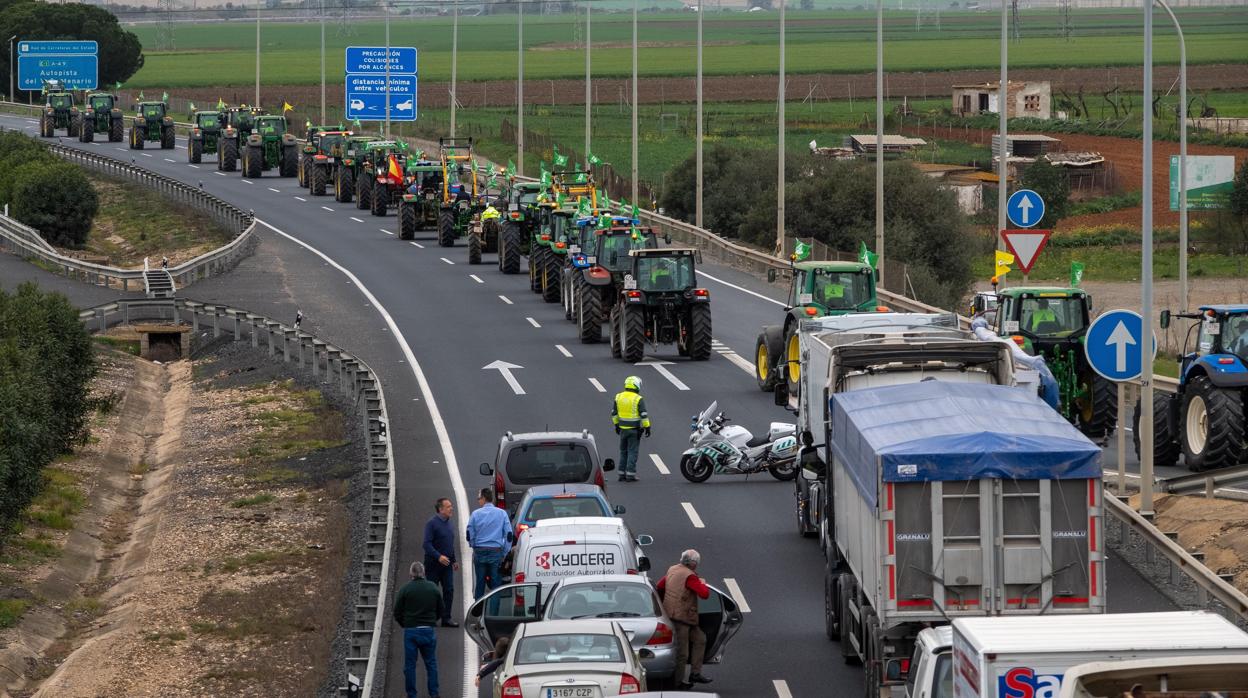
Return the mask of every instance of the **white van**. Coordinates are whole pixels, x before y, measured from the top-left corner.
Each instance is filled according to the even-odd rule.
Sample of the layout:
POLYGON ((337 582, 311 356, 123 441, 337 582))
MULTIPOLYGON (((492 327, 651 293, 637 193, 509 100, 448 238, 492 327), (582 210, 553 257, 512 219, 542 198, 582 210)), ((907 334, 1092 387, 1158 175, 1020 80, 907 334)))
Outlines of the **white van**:
POLYGON ((555 582, 564 577, 616 574, 640 574, 650 570, 650 562, 640 548, 654 542, 648 534, 634 537, 622 519, 611 517, 571 517, 540 520, 522 536, 513 553, 512 571, 514 583, 533 582, 542 583, 544 592, 555 582))

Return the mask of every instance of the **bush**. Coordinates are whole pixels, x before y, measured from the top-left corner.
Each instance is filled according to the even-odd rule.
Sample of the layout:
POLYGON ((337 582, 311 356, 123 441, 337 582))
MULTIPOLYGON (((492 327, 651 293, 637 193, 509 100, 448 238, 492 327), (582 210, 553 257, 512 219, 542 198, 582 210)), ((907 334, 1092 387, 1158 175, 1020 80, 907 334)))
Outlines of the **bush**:
POLYGON ((41 160, 28 161, 13 172, 11 215, 39 232, 51 244, 66 247, 81 247, 85 242, 99 204, 97 195, 83 172, 77 166, 61 161, 41 160))
POLYGON ((1020 180, 1022 188, 1034 190, 1045 203, 1045 212, 1043 218, 1036 224, 1038 228, 1053 228, 1057 222, 1066 217, 1070 204, 1070 191, 1069 180, 1064 170, 1042 159, 1037 159, 1023 170, 1020 180))
MULTIPOLYGON (((18 35, 24 40, 63 39, 69 37, 80 40, 95 40, 98 44, 99 66, 98 79, 101 87, 128 80, 143 66, 142 47, 135 34, 122 28, 116 16, 104 8, 82 3, 57 4, 24 0, 0 0, 0 33, 6 36, 18 35)), ((9 51, 4 51, 0 56, 0 70, 6 76, 11 68, 9 51)))

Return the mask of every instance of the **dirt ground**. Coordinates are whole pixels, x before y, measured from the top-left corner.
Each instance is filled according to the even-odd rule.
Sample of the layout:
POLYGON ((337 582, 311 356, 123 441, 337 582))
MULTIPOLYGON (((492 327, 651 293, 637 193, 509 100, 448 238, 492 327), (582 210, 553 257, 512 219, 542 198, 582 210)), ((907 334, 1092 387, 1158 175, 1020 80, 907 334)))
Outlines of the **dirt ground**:
POLYGON ((162 365, 113 353, 134 375, 112 379, 124 394, 116 418, 93 429, 94 442, 72 461, 83 473, 113 474, 111 487, 102 485, 100 476, 84 475, 80 482, 90 504, 74 525, 101 540, 102 548, 86 551, 97 564, 70 566, 75 550, 68 544, 60 558, 39 567, 0 569, 40 601, 17 626, 0 634, 0 649, 26 648, 20 677, 2 676, 13 695, 50 697, 251 695, 300 697, 325 694, 332 643, 337 634, 348 562, 348 480, 366 461, 354 422, 327 404, 319 392, 279 378, 281 370, 226 344, 203 358, 162 365))
POLYGON ((1202 497, 1162 495, 1155 500, 1156 517, 1155 522, 1159 530, 1178 533, 1178 542, 1189 551, 1204 552, 1206 566, 1217 574, 1233 574, 1233 584, 1241 591, 1248 593, 1248 503, 1221 499, 1206 499, 1202 497))

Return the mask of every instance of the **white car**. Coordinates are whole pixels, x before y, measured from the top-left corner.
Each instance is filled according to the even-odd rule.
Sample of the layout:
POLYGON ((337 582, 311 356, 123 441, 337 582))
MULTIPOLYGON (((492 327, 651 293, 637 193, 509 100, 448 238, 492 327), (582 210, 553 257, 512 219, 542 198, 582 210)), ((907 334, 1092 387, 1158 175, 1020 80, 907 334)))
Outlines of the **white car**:
POLYGON ((492 696, 496 698, 602 698, 610 696, 639 694, 646 690, 645 670, 639 661, 650 652, 642 649, 640 658, 632 649, 627 636, 618 623, 604 620, 534 622, 518 626, 504 663, 494 673, 492 696))
POLYGON ((353 110, 365 110, 365 105, 363 101, 359 99, 350 99, 350 108, 353 110))
POLYGON ((411 111, 414 106, 414 100, 408 99, 402 102, 401 102, 396 105, 396 109, 400 111, 411 111))

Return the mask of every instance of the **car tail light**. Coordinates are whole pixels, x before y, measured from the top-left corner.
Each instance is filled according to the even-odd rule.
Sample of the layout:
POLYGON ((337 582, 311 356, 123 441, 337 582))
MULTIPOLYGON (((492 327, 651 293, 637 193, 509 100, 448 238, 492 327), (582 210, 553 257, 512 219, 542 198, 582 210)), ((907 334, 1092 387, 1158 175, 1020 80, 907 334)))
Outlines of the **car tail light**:
POLYGON ((641 692, 640 684, 636 678, 630 674, 625 673, 621 675, 621 680, 619 692, 620 695, 631 694, 636 694, 641 692))
POLYGON ((522 691, 520 685, 520 680, 518 676, 514 676, 507 679, 503 684, 501 691, 501 695, 505 697, 523 698, 522 691))
POLYGON ((518 541, 520 535, 521 535, 531 527, 527 523, 522 523, 517 526, 516 531, 516 537, 518 541))
POLYGON ((909 673, 910 667, 910 659, 906 658, 900 659, 900 668, 903 675, 909 673))
POLYGON ((816 307, 805 307, 805 313, 809 316, 813 317, 817 315, 819 311, 816 307))
POLYGON ((495 505, 500 508, 505 508, 506 504, 505 499, 505 483, 501 474, 502 473, 496 471, 494 484, 495 496, 495 505))
POLYGON ((655 631, 650 639, 645 643, 648 645, 659 645, 668 644, 673 641, 673 630, 664 623, 660 622, 656 624, 655 631))
POLYGON ((595 480, 595 484, 601 488, 605 490, 605 482, 603 473, 601 469, 596 471, 595 480))
POLYGON ((636 575, 638 574, 638 570, 636 569, 630 568, 626 570, 626 574, 632 575, 636 575))
POLYGON ((513 582, 517 583, 524 583, 526 576, 524 572, 517 572, 514 576, 513 582))

